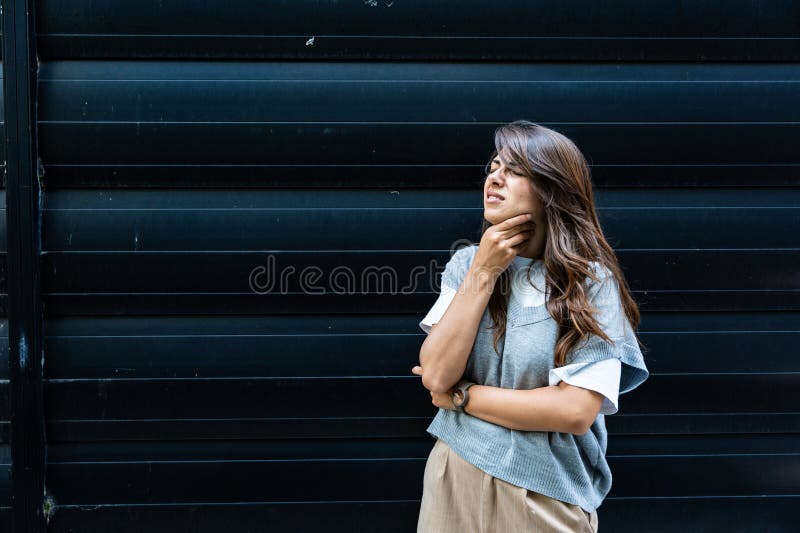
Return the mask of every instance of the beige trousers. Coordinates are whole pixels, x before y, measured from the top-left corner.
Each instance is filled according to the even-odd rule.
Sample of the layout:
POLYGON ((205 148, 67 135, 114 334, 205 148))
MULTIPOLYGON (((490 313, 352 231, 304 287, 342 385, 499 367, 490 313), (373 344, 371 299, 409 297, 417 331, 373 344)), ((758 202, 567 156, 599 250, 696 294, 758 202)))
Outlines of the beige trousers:
POLYGON ((593 533, 598 531, 598 521, 597 512, 588 513, 576 505, 564 502, 512 484, 489 475, 463 459, 438 438, 427 460, 424 473, 423 492, 417 529, 417 533, 435 533, 456 532, 463 533, 550 532, 574 533, 579 532, 593 533))

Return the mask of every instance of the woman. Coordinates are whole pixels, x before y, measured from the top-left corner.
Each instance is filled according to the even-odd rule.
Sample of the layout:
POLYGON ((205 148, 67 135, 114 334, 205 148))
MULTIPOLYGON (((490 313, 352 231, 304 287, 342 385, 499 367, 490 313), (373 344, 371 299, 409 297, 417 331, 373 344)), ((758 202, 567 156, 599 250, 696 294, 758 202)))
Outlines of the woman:
POLYGON ((480 243, 459 249, 449 260, 442 275, 441 295, 419 326, 429 334, 420 349, 420 366, 413 367, 439 411, 427 430, 437 440, 426 462, 418 532, 458 531, 598 531, 597 508, 610 490, 612 476, 605 458, 607 436, 603 415, 616 413, 619 394, 633 390, 649 376, 635 331, 641 319, 614 252, 604 237, 596 213, 589 167, 579 149, 565 135, 522 119, 498 128, 483 190, 484 218, 480 243))

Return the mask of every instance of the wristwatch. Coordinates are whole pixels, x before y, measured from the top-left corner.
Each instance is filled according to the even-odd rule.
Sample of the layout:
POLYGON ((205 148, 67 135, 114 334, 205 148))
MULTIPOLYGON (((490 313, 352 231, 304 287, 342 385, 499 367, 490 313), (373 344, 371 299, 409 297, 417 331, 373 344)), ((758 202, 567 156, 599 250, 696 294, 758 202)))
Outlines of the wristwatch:
POLYGON ((451 398, 451 402, 457 412, 464 412, 464 408, 468 405, 469 397, 468 389, 476 383, 463 379, 453 388, 450 396, 451 398))

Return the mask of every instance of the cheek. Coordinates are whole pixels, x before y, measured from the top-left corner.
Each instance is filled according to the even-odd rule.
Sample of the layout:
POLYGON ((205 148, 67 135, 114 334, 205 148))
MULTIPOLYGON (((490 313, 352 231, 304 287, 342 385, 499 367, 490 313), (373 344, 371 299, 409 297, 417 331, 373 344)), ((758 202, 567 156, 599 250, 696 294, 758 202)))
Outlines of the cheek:
POLYGON ((541 198, 532 185, 529 185, 528 196, 531 206, 536 212, 543 212, 544 205, 541 198))
POLYGON ((541 211, 542 204, 536 192, 531 185, 526 185, 519 187, 519 190, 515 191, 515 197, 519 198, 531 211, 537 212, 541 211))
POLYGON ((532 190, 531 191, 527 205, 527 209, 534 214, 534 221, 539 229, 544 229, 546 219, 545 214, 544 205, 537 193, 532 190))

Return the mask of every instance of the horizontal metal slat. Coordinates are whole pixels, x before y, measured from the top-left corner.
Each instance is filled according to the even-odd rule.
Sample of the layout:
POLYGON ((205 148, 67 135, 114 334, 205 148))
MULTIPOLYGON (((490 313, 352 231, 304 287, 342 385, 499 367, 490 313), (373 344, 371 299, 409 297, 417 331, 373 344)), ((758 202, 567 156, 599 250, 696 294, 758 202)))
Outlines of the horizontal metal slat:
MULTIPOLYGON (((273 530, 299 530, 311 532, 353 531, 398 532, 412 531, 416 526, 419 512, 419 498, 405 501, 320 502, 212 504, 94 505, 59 506, 48 527, 55 532, 83 529, 124 533, 137 533, 145 527, 148 531, 169 533, 185 528, 187 524, 196 524, 196 531, 209 532, 225 530, 242 531, 266 528, 273 530)), ((691 527, 697 531, 716 531, 751 533, 754 524, 766 531, 786 533, 792 530, 800 496, 754 496, 750 497, 678 498, 607 498, 598 510, 600 528, 610 531, 627 531, 633 523, 641 530, 656 533, 670 533, 687 527, 687 517, 691 517, 691 527)), ((0 511, 0 518, 7 516, 10 528, 10 511, 0 511)))
MULTIPOLYGON (((281 417, 409 417, 432 416, 435 410, 418 376, 387 376, 380 378, 276 378, 162 379, 46 380, 45 393, 50 399, 46 413, 48 420, 181 419, 198 419, 281 417), (382 398, 381 403, 365 402, 363 398, 382 398)), ((633 415, 794 413, 800 401, 800 373, 775 374, 657 375, 649 378, 645 385, 621 396, 620 413, 633 415), (747 391, 747 394, 731 394, 731 391, 747 391)))
MULTIPOLYGON (((425 458, 387 460, 225 461, 171 461, 64 463, 48 463, 48 486, 63 505, 145 503, 238 502, 283 501, 411 500, 419 497, 425 458)), ((610 494, 614 497, 741 496, 792 494, 797 489, 795 473, 800 466, 800 454, 788 455, 766 455, 610 458, 609 463, 615 482, 610 494)))
POLYGON ((544 59, 728 61, 798 60, 796 10, 791 2, 752 3, 736 0, 721 4, 714 2, 696 2, 675 10, 669 2, 620 1, 600 8, 591 2, 570 3, 509 1, 503 4, 504 9, 487 9, 487 2, 441 2, 425 7, 423 17, 418 4, 389 1, 359 2, 350 4, 310 2, 210 2, 192 7, 192 16, 187 18, 185 5, 124 1, 107 7, 85 0, 44 3, 40 18, 39 50, 46 57, 162 57, 209 58, 352 59, 451 60, 480 59, 531 60, 544 59), (713 19, 714 25, 701 23, 713 19))
MULTIPOLYGON (((285 418, 206 419, 184 420, 173 419, 125 420, 52 420, 47 423, 48 439, 52 442, 62 442, 150 440, 241 439, 332 438, 409 438, 423 436, 434 415, 415 417, 285 418)), ((796 433, 800 423, 800 413, 679 414, 675 415, 625 415, 619 413, 605 418, 612 440, 614 435, 652 435, 745 434, 796 433)), ((0 422, 4 443, 8 438, 8 422, 0 422)))

